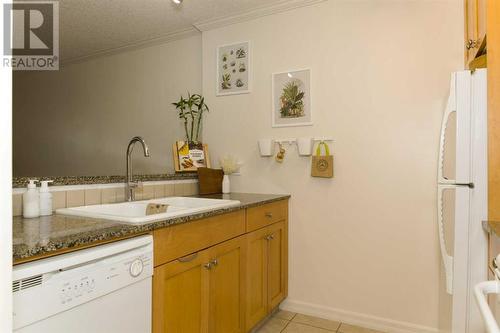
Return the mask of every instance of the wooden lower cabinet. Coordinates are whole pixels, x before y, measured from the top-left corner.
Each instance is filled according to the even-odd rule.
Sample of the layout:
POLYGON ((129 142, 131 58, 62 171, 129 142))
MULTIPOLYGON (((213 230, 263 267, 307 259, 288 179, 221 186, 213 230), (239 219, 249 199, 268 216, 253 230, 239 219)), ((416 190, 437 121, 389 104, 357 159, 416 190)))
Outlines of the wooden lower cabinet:
POLYGON ((288 277, 287 273, 288 267, 288 239, 286 222, 282 221, 271 225, 248 234, 247 237, 247 260, 246 313, 246 331, 250 330, 286 298, 288 290, 288 277))
POLYGON ((245 250, 245 235, 228 241, 199 252, 156 267, 154 271, 153 284, 153 333, 193 333, 218 332, 237 333, 244 332, 244 318, 245 250))
POLYGON ((245 235, 213 247, 210 251, 211 264, 213 265, 211 269, 209 278, 210 282, 209 293, 210 307, 209 314, 209 332, 243 333, 245 331, 244 320, 245 275, 246 268, 245 263, 246 256, 245 235))
POLYGON ((288 266, 287 201, 250 208, 250 219, 254 223, 248 223, 247 211, 239 211, 205 219, 199 221, 154 231, 155 253, 155 264, 153 280, 153 312, 152 325, 153 333, 245 333, 252 329, 287 297, 288 266))
POLYGON ((288 291, 288 251, 288 236, 285 222, 283 221, 269 226, 269 235, 268 272, 268 306, 269 310, 273 309, 281 303, 286 298, 288 291))
POLYGON ((175 332, 182 333, 204 333, 208 332, 208 316, 209 302, 208 298, 209 284, 209 271, 206 266, 209 260, 209 251, 205 250, 194 254, 154 268, 153 285, 153 333, 160 333, 175 332))
POLYGON ((268 273, 268 240, 266 239, 269 234, 268 227, 252 232, 247 235, 247 283, 246 287, 247 291, 246 302, 246 327, 248 332, 252 328, 262 319, 267 315, 268 309, 268 285, 267 281, 268 273))

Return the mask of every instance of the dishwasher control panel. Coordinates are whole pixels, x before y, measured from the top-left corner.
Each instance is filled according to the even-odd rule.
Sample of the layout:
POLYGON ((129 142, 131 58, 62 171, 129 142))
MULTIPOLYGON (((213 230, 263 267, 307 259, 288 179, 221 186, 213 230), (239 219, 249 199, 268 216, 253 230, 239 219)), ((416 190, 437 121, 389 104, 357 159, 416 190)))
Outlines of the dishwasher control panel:
POLYGON ((14 329, 25 326, 37 321, 100 297, 139 281, 151 277, 153 273, 153 255, 152 244, 89 261, 66 266, 43 274, 41 284, 24 289, 20 288, 14 294, 14 329))
POLYGON ((130 283, 135 279, 139 279, 143 276, 147 275, 151 276, 153 268, 152 259, 152 254, 142 254, 131 258, 126 258, 120 261, 103 263, 94 269, 83 274, 76 271, 73 278, 71 270, 67 271, 69 277, 62 274, 58 277, 60 281, 59 288, 59 299, 62 304, 68 304, 74 302, 81 303, 81 301, 86 301, 98 295, 105 294, 119 286, 125 286, 130 283))

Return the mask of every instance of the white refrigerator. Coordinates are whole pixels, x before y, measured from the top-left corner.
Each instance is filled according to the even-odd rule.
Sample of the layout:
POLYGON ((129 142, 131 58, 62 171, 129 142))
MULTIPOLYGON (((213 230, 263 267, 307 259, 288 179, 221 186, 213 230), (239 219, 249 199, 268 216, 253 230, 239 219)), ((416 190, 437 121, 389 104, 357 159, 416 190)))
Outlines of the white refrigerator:
POLYGON ((450 92, 442 123, 440 142, 438 168, 437 201, 438 228, 441 257, 441 269, 439 299, 439 324, 440 332, 464 333, 480 333, 485 331, 473 293, 473 286, 479 282, 487 280, 487 237, 482 227, 482 221, 487 219, 487 80, 486 69, 481 69, 473 72, 469 71, 456 72, 451 74, 450 92))

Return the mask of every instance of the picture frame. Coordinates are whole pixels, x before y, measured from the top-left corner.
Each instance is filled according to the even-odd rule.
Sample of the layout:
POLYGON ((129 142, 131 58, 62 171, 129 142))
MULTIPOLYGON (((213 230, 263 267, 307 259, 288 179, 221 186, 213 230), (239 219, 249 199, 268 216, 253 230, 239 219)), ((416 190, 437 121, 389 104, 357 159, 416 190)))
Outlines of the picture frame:
POLYGON ((245 41, 217 46, 216 59, 216 66, 217 72, 216 77, 216 96, 223 96, 250 93, 251 91, 251 83, 252 78, 251 71, 252 67, 251 58, 251 48, 250 41, 245 41))
POLYGON ((179 173, 188 172, 196 172, 199 167, 205 167, 210 168, 211 166, 209 153, 208 149, 208 145, 200 142, 192 142, 188 143, 188 151, 181 155, 179 147, 181 147, 188 142, 185 141, 178 141, 172 144, 172 157, 173 159, 175 172, 179 173), (190 165, 186 165, 186 157, 193 159, 193 156, 200 156, 204 159, 204 163, 199 163, 195 162, 190 165), (196 145, 195 149, 191 149, 190 145, 196 145))
POLYGON ((305 68, 273 73, 272 77, 272 127, 313 126, 312 107, 311 84, 311 72, 310 68, 305 68))

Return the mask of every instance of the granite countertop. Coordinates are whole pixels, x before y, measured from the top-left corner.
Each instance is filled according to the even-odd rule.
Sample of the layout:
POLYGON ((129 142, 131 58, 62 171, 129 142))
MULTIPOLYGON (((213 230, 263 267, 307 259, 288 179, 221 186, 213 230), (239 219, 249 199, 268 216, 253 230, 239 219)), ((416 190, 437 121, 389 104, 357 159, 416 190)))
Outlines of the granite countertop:
POLYGON ((240 200, 241 206, 223 209, 203 213, 199 213, 183 217, 175 218, 139 225, 124 224, 100 219, 56 215, 27 219, 20 217, 13 217, 13 260, 15 264, 29 261, 41 256, 46 256, 60 252, 68 251, 74 248, 94 245, 100 243, 150 232, 156 229, 230 212, 267 203, 289 198, 289 195, 258 194, 242 193, 233 193, 229 194, 204 195, 196 197, 206 198, 240 200))
MULTIPOLYGON (((126 180, 126 175, 112 175, 110 176, 43 176, 39 177, 35 176, 27 177, 14 177, 12 187, 15 188, 25 188, 29 179, 48 180, 53 180, 52 186, 82 185, 95 184, 124 183, 126 180)), ((185 173, 153 174, 143 175, 134 175, 133 180, 142 182, 153 181, 176 180, 197 179, 198 177, 196 172, 187 172, 185 173)))

